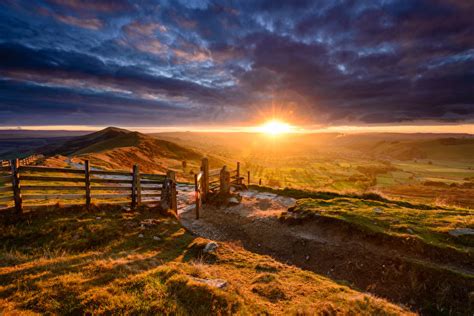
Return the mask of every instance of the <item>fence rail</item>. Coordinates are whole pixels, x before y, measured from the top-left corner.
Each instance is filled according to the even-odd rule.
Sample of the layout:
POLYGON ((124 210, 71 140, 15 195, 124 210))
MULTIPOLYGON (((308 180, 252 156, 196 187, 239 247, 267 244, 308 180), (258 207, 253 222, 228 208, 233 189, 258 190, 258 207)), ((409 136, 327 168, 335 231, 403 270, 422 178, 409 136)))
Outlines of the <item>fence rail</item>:
MULTIPOLYGON (((35 154, 34 154, 27 157, 20 159, 19 160, 19 164, 23 166, 24 165, 28 165, 43 157, 43 155, 35 154)), ((0 166, 5 167, 10 167, 11 165, 11 161, 13 160, 1 160, 0 162, 0 166)))
POLYGON ((11 161, 9 167, 0 167, 0 209, 14 206, 17 213, 22 213, 25 207, 34 207, 53 204, 67 199, 72 204, 83 204, 90 210, 91 204, 130 203, 132 209, 144 203, 159 203, 162 208, 176 210, 176 179, 173 171, 166 174, 140 174, 138 165, 133 166, 132 172, 120 171, 91 170, 89 160, 85 160, 84 169, 57 168, 21 165, 19 158, 11 161))

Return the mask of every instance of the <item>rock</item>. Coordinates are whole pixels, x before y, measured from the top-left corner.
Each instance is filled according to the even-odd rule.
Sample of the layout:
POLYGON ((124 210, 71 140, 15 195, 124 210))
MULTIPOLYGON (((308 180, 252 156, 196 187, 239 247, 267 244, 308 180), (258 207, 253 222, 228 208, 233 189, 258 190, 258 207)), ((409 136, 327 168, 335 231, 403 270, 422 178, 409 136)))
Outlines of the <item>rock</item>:
POLYGON ((204 253, 211 253, 215 252, 218 247, 218 244, 215 242, 210 242, 208 243, 207 243, 203 250, 204 253))
POLYGON ((139 238, 143 238, 145 236, 143 234, 139 234, 138 236, 139 238))
POLYGON ((101 217, 96 217, 96 220, 101 220, 101 217))
POLYGON ((161 239, 161 238, 157 236, 153 236, 153 239, 157 241, 160 241, 161 239))
POLYGON ((145 227, 152 227, 157 225, 161 222, 159 220, 153 219, 145 219, 140 222, 142 228, 145 227))
POLYGON ((199 283, 203 283, 215 288, 224 289, 226 286, 227 288, 228 283, 226 280, 220 279, 209 279, 193 278, 193 280, 199 282, 199 283))
POLYGON ((308 255, 306 255, 305 259, 308 260, 310 259, 310 256, 308 255))
POLYGON ((465 235, 474 235, 474 229, 468 228, 456 228, 458 229, 450 230, 448 233, 452 236, 457 237, 465 235))
POLYGON ((408 228, 407 227, 407 232, 411 234, 415 233, 414 232, 412 229, 408 228))
POLYGON ((381 208, 377 207, 375 208, 374 209, 374 213, 377 214, 382 214, 383 212, 383 210, 381 208))
POLYGON ((131 210, 130 207, 128 207, 122 206, 121 209, 121 211, 127 212, 131 210))
POLYGON ((231 205, 236 205, 240 204, 239 200, 235 197, 232 197, 228 199, 228 203, 231 205))

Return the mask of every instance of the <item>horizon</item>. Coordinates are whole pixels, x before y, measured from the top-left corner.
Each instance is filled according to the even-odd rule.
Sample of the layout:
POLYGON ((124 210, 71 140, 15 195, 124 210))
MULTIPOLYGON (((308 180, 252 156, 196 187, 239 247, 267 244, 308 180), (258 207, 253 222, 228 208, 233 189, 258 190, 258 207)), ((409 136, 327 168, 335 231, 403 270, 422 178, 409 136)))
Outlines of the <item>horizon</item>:
MULTIPOLYGON (((291 130, 286 132, 286 134, 307 134, 330 133, 356 134, 369 133, 389 133, 412 134, 465 134, 474 135, 474 124, 462 124, 452 125, 411 125, 353 126, 335 126, 314 128, 308 127, 296 127, 291 130)), ((234 126, 220 127, 210 126, 206 127, 200 126, 162 126, 158 127, 144 126, 94 126, 80 125, 78 126, 24 126, 18 127, 8 126, 0 127, 0 131, 54 131, 77 132, 92 132, 101 130, 110 127, 115 127, 145 133, 173 133, 184 132, 207 133, 263 133, 260 126, 234 126)))

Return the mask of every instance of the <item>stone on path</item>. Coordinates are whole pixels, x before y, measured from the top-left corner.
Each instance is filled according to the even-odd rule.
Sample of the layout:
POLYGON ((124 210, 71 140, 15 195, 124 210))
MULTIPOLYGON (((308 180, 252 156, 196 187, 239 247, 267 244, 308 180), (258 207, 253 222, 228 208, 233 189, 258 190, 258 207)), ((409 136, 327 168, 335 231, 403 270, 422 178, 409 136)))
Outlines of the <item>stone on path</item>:
POLYGON ((474 229, 468 228, 456 228, 458 229, 454 229, 448 232, 451 236, 457 237, 465 235, 474 235, 474 229))

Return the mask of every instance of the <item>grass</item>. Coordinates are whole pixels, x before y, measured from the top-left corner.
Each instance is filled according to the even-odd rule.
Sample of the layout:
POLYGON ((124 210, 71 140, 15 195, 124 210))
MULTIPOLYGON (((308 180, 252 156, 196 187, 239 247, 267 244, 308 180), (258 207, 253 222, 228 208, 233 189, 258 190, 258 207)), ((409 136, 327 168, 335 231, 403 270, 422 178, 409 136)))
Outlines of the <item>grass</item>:
POLYGON ((452 208, 432 208, 419 205, 405 205, 397 201, 369 199, 347 196, 337 196, 329 199, 323 196, 319 198, 315 197, 298 199, 295 207, 282 215, 282 220, 294 220, 303 221, 319 217, 327 217, 337 219, 351 224, 368 231, 387 234, 393 236, 402 237, 413 236, 428 244, 445 248, 449 247, 464 252, 473 252, 474 246, 474 238, 470 236, 454 237, 449 235, 449 231, 458 228, 469 228, 474 229, 474 211, 466 209, 452 208))
POLYGON ((121 212, 119 208, 108 206, 89 213, 78 207, 59 209, 52 207, 39 210, 16 222, 3 221, 0 228, 0 314, 155 314, 199 315, 246 314, 374 314, 385 315, 408 314, 406 310, 380 299, 355 291, 319 275, 282 264, 268 257, 246 251, 236 244, 220 243, 216 253, 204 254, 203 249, 208 241, 191 235, 174 218, 158 216, 156 210, 145 208, 137 212, 121 212), (228 285, 221 289, 210 286, 202 280, 224 279, 228 285))

